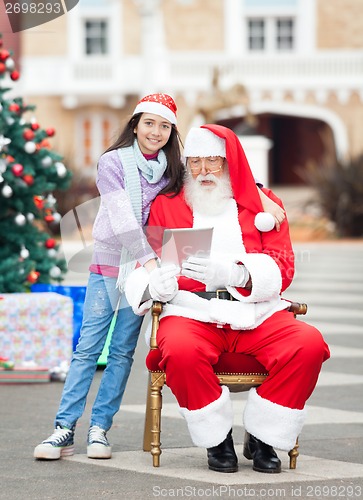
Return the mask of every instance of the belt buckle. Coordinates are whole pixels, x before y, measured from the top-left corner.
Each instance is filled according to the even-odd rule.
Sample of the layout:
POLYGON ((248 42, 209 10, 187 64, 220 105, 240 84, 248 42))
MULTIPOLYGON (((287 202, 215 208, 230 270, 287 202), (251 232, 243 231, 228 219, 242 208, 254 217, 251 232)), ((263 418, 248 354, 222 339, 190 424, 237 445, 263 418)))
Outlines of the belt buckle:
POLYGON ((229 295, 229 300, 231 301, 233 300, 232 295, 227 291, 229 290, 223 289, 218 289, 214 292, 216 293, 216 298, 219 299, 220 299, 219 294, 223 292, 224 293, 228 293, 229 295))

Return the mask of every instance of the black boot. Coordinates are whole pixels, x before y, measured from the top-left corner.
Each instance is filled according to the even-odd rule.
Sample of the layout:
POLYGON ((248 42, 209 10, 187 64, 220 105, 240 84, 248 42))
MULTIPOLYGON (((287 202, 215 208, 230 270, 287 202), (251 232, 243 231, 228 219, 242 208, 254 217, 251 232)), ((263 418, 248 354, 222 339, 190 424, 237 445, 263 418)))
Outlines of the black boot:
POLYGON ((238 468, 238 459, 234 449, 232 434, 232 428, 227 435, 226 439, 221 443, 214 447, 207 449, 208 465, 209 469, 214 471, 228 473, 237 472, 238 468))
POLYGON ((269 473, 281 473, 281 462, 272 446, 264 443, 255 437, 246 432, 244 445, 244 449, 243 453, 246 459, 253 459, 253 470, 260 472, 269 473))

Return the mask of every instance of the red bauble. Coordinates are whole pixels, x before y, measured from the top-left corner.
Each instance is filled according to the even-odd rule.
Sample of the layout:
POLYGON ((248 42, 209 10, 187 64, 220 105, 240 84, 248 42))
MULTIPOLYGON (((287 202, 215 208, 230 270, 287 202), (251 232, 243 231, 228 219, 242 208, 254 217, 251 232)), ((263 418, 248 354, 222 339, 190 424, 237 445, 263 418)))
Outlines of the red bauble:
POLYGON ((27 279, 27 281, 31 283, 35 283, 38 279, 40 275, 40 273, 36 271, 32 271, 28 274, 27 279))
POLYGON ((35 135, 33 131, 34 130, 29 129, 25 129, 23 133, 23 136, 26 141, 30 141, 34 139, 35 135))
POLYGON ((44 218, 45 221, 49 223, 54 221, 54 217, 51 215, 46 215, 44 218))
POLYGON ((43 197, 41 196, 34 196, 33 198, 35 206, 36 206, 38 210, 42 210, 44 207, 44 202, 45 202, 43 197))
POLYGON ((25 183, 29 186, 31 186, 34 182, 34 177, 32 175, 28 174, 27 174, 22 177, 25 183))
POLYGON ((56 243, 56 240, 51 238, 49 238, 49 239, 45 241, 45 246, 47 249, 51 249, 55 247, 56 243))
POLYGON ((19 79, 20 77, 20 73, 17 71, 15 70, 11 72, 10 75, 11 80, 15 81, 19 79))
POLYGON ((13 165, 12 165, 11 169, 14 176, 20 177, 22 174, 24 169, 23 165, 17 163, 13 165))
POLYGON ((5 64, 2 62, 0 62, 0 74, 1 74, 5 73, 6 69, 7 69, 5 64))
POLYGON ((2 49, 0 52, 0 59, 1 61, 5 61, 10 55, 9 51, 5 49, 2 49))
POLYGON ((12 103, 11 105, 10 103, 8 110, 14 112, 18 112, 20 110, 20 106, 16 103, 12 103))
POLYGON ((46 130, 46 134, 50 137, 54 136, 55 134, 55 129, 53 128, 47 128, 46 130))
POLYGON ((38 123, 35 122, 31 124, 31 129, 34 131, 38 130, 40 126, 38 123))

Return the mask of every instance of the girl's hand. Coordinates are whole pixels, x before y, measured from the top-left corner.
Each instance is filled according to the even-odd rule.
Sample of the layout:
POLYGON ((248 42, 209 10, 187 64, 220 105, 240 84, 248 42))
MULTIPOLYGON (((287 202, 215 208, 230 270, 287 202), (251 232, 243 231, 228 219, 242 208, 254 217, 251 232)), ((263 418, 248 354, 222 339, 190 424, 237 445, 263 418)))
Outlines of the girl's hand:
POLYGON ((262 191, 258 189, 260 196, 263 208, 265 212, 271 213, 275 220, 275 225, 276 231, 280 231, 280 227, 281 223, 285 220, 286 216, 285 210, 283 209, 276 203, 271 199, 262 191))

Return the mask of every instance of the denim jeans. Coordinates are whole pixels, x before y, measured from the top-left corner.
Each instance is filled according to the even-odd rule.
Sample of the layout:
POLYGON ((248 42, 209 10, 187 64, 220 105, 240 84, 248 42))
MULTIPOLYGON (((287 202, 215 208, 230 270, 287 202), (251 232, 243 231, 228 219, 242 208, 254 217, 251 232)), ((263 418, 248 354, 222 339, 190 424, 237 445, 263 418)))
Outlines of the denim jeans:
MULTIPOLYGON (((83 321, 78 344, 76 350, 73 355, 70 367, 65 383, 59 408, 56 417, 55 422, 70 428, 74 426, 84 411, 86 400, 97 366, 97 361, 103 350, 112 319, 121 293, 116 288, 116 278, 111 278, 92 273, 89 278, 84 305, 83 321)), ((97 395, 92 408, 90 425, 96 425, 107 431, 111 427, 114 415, 119 409, 133 361, 133 357, 137 342, 143 318, 135 315, 127 302, 124 294, 122 294, 116 321, 110 342, 106 368, 103 372, 97 395)))

